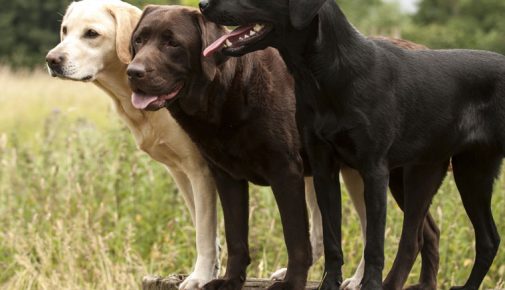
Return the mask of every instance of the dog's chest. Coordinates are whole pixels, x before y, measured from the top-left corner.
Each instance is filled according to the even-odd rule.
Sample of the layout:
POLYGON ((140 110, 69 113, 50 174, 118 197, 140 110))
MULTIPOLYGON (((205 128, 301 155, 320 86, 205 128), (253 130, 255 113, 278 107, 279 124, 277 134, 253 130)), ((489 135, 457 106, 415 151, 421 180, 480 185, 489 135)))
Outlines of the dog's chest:
POLYGON ((358 123, 359 119, 353 119, 345 115, 340 116, 332 112, 323 112, 325 111, 316 113, 313 117, 311 124, 307 125, 313 131, 315 136, 322 142, 330 146, 340 161, 350 166, 354 166, 357 162, 360 154, 357 144, 362 140, 366 139, 366 128, 358 123))
POLYGON ((193 118, 184 117, 178 114, 174 114, 181 125, 198 147, 203 156, 210 162, 217 167, 223 170, 238 180, 247 180, 260 185, 268 185, 265 169, 271 161, 267 157, 268 145, 260 145, 269 143, 262 135, 258 133, 257 128, 254 128, 254 123, 229 125, 215 125, 193 118))
MULTIPOLYGON (((264 170, 266 161, 268 162, 260 152, 248 143, 246 138, 237 136, 234 138, 229 136, 225 137, 217 135, 217 138, 209 138, 204 141, 200 141, 198 145, 205 157, 215 165, 225 171, 236 179, 241 180, 247 180, 260 185, 268 185, 264 170)), ((250 140, 250 142, 254 142, 254 140, 250 140)), ((255 138, 253 136, 249 138, 255 138)))

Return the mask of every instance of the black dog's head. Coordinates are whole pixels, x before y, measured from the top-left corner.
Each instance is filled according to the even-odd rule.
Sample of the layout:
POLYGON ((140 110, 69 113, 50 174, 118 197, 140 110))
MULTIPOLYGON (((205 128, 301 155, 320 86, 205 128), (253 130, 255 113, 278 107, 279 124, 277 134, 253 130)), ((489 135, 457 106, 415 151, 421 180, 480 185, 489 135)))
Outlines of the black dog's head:
POLYGON ((197 105, 194 101, 189 102, 185 99, 203 95, 194 91, 201 89, 207 83, 213 80, 216 74, 219 54, 209 58, 202 57, 202 50, 211 42, 226 33, 226 29, 213 23, 205 21, 201 13, 194 9, 178 6, 147 6, 137 26, 132 35, 131 44, 132 60, 127 69, 129 83, 133 91, 132 102, 135 108, 149 110, 157 110, 163 108, 173 101, 181 100, 197 105))
POLYGON ((250 52, 263 49, 269 46, 277 47, 278 43, 283 41, 283 37, 288 32, 295 30, 301 30, 307 27, 313 20, 321 7, 327 0, 200 0, 200 9, 207 19, 222 25, 235 26, 240 26, 227 36, 221 38, 206 49, 205 55, 210 55, 217 51, 222 50, 224 54, 234 56, 240 56, 250 52))

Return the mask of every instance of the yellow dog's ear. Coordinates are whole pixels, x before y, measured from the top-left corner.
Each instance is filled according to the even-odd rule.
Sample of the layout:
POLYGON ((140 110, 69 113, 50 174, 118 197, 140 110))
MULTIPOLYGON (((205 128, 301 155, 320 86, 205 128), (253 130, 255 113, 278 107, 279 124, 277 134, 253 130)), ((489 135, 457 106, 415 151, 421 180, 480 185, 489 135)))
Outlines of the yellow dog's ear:
MULTIPOLYGON (((67 8, 67 9, 63 18, 62 23, 64 23, 66 19, 71 13, 74 7, 75 3, 76 2, 72 2, 67 8)), ((63 29, 63 25, 61 25, 60 30, 60 41, 62 41, 64 36, 63 29)))
POLYGON ((142 11, 136 7, 132 5, 125 3, 115 4, 109 6, 108 9, 109 12, 115 20, 116 24, 116 50, 119 60, 123 63, 127 64, 131 62, 130 45, 130 39, 133 32, 140 18, 142 11))

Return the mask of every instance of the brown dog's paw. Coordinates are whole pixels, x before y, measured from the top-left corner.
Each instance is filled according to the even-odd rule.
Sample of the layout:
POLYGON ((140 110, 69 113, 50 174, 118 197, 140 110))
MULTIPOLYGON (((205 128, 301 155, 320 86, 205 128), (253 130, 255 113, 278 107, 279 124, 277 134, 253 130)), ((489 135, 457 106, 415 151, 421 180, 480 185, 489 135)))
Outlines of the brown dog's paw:
POLYGON ((203 288, 203 290, 238 290, 242 289, 243 284, 244 283, 239 280, 241 279, 215 279, 206 284, 203 288))

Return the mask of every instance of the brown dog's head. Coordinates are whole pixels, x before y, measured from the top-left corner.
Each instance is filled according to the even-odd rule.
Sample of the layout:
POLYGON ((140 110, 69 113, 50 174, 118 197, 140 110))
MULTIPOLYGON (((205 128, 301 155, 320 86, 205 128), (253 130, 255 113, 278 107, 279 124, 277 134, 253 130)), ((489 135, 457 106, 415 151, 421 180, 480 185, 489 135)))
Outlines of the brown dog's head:
POLYGON ((131 43, 132 61, 128 67, 127 72, 130 85, 133 91, 132 100, 133 105, 138 109, 157 110, 166 106, 176 99, 186 100, 201 95, 198 91, 215 78, 220 55, 209 58, 202 57, 203 48, 226 32, 224 28, 210 22, 205 21, 203 17, 197 10, 180 6, 148 6, 143 13, 141 19, 133 33, 131 43))

